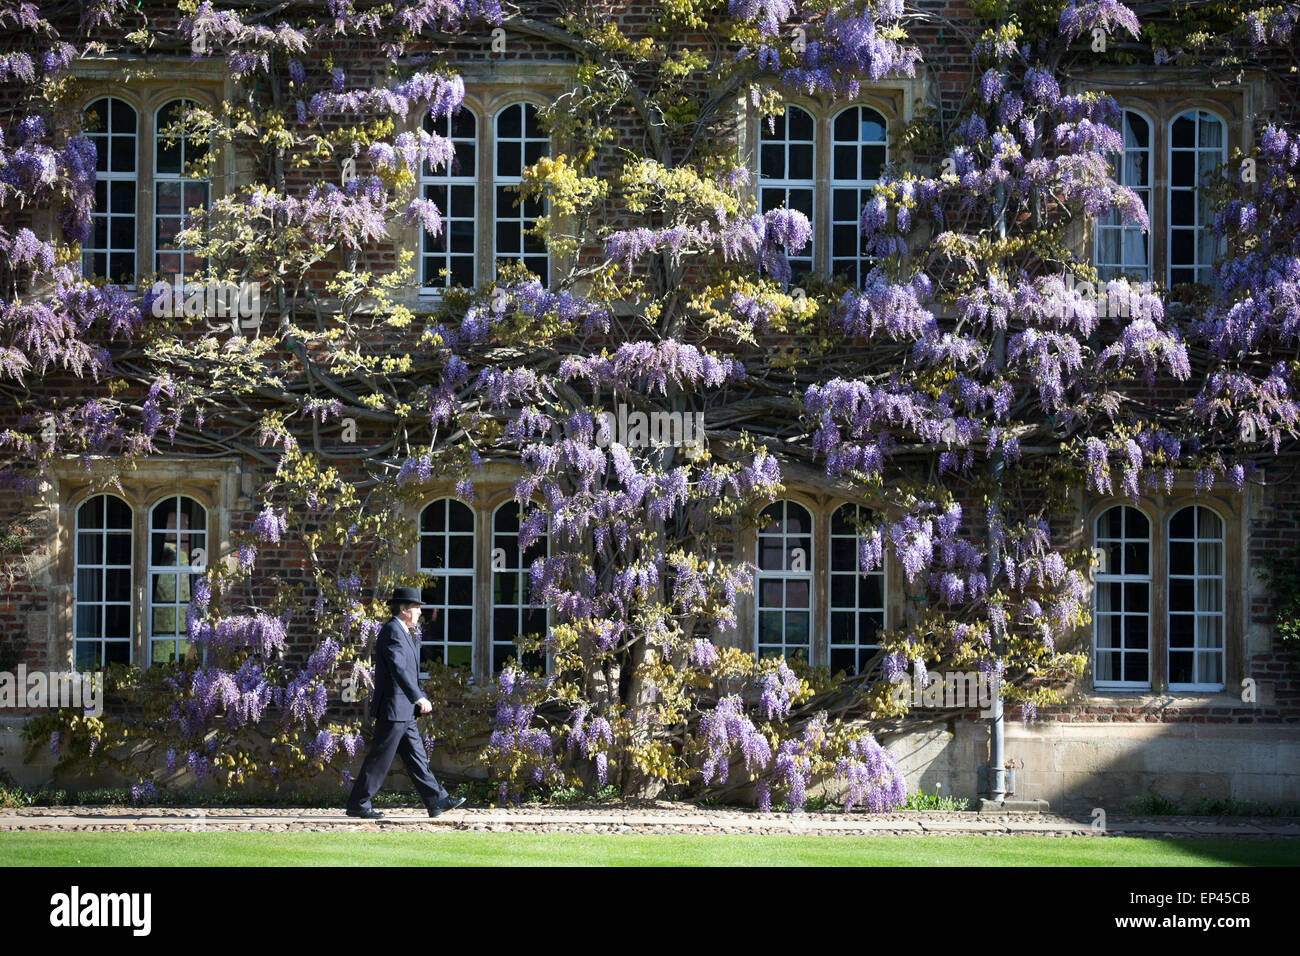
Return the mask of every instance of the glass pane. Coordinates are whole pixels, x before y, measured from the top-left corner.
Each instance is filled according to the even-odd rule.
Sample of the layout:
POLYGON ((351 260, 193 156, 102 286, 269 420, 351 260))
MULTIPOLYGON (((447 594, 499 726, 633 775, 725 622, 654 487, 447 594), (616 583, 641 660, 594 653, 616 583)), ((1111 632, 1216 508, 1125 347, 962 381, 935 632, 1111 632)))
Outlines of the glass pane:
POLYGON ((1220 684, 1224 683, 1223 668, 1223 654, 1198 654, 1198 666, 1199 670, 1198 683, 1215 684, 1220 684))
POLYGON ((1223 610, 1222 603, 1222 579, 1217 577, 1199 579, 1196 584, 1197 592, 1197 610, 1204 611, 1219 612, 1223 610))
POLYGON ((764 143, 760 151, 760 175, 766 178, 784 178, 784 148, 781 144, 764 143))
POLYGON ((446 501, 436 501, 427 506, 422 513, 421 530, 427 532, 445 531, 446 501))
POLYGON ((1170 619, 1170 647, 1176 647, 1189 648, 1194 646, 1195 622, 1194 616, 1189 614, 1171 614, 1170 619))
POLYGON ((130 601, 130 586, 131 572, 130 568, 116 569, 110 569, 104 572, 106 580, 106 599, 110 601, 130 601))
POLYGON ((103 600, 103 590, 102 571, 98 569, 83 569, 77 570, 77 582, 76 599, 80 602, 97 602, 103 600))
MULTIPOLYGON (((447 584, 448 588, 448 605, 462 605, 467 606, 472 605, 473 581, 471 577, 463 575, 448 576, 447 584)), ((501 578, 513 578, 515 575, 497 575, 501 578)))
POLYGON ((441 536, 426 536, 421 539, 420 568, 437 569, 446 567, 446 539, 441 536))
POLYGON ((499 141, 497 147, 498 156, 497 167, 497 175, 501 177, 519 177, 522 166, 522 151, 521 144, 517 142, 503 142, 499 141))
POLYGON ((1149 604, 1149 586, 1144 583, 1129 582, 1124 585, 1125 611, 1130 612, 1144 612, 1148 610, 1149 604))
POLYGON ((77 561, 81 564, 101 564, 103 557, 103 535, 83 532, 78 535, 78 548, 77 561))
POLYGON ((1130 543, 1125 546, 1124 563, 1124 569, 1123 573, 1137 575, 1150 574, 1149 551, 1149 545, 1145 543, 1130 543))
POLYGON ((1197 618, 1196 641, 1196 646, 1201 649, 1221 649, 1223 645, 1222 618, 1217 615, 1202 615, 1197 618))
POLYGON ((96 642, 85 642, 77 641, 76 646, 76 666, 79 671, 97 670, 101 664, 101 645, 96 642))
POLYGON ((111 533, 106 535, 106 560, 108 565, 123 566, 129 566, 131 562, 131 538, 129 534, 111 533))
POLYGON ((833 156, 833 172, 834 178, 842 180, 853 180, 857 178, 857 148, 852 146, 841 146, 837 145, 834 149, 833 156))
POLYGON ((1186 684, 1195 682, 1193 665, 1195 657, 1194 653, 1186 651, 1170 653, 1169 658, 1169 666, 1170 670, 1169 679, 1171 684, 1186 684))
POLYGON ((455 568, 472 568, 474 563, 473 546, 473 537, 464 535, 452 535, 450 541, 449 566, 455 568))
POLYGON ((106 527, 113 529, 131 529, 131 509, 124 501, 113 496, 107 496, 106 527))
POLYGON ((1199 116, 1199 146, 1205 148, 1221 148, 1223 144, 1223 124, 1209 113, 1201 112, 1199 116))
POLYGON ((466 641, 472 640, 472 610, 466 609, 452 609, 447 612, 447 635, 449 640, 466 641))
POLYGON ((883 591, 882 587, 883 581, 881 575, 872 574, 865 577, 859 578, 859 607, 866 608, 877 608, 883 606, 883 591))
POLYGON ((866 146, 862 147, 861 176, 862 180, 874 180, 878 179, 885 162, 885 148, 882 144, 878 146, 866 146))
POLYGON ((513 105, 502 110, 498 117, 497 126, 498 137, 521 138, 523 130, 523 110, 522 105, 513 105))
POLYGON ((813 137, 813 122, 810 114, 800 108, 788 108, 787 113, 789 120, 789 139, 794 140, 812 141, 813 137))
POLYGON ((498 641, 510 639, 517 635, 518 621, 518 612, 512 609, 496 609, 493 614, 493 639, 498 641))
POLYGON ((831 599, 832 607, 854 607, 856 598, 853 576, 837 574, 831 577, 831 599))
POLYGON ((127 638, 131 637, 130 624, 130 605, 110 605, 105 608, 105 638, 127 638))

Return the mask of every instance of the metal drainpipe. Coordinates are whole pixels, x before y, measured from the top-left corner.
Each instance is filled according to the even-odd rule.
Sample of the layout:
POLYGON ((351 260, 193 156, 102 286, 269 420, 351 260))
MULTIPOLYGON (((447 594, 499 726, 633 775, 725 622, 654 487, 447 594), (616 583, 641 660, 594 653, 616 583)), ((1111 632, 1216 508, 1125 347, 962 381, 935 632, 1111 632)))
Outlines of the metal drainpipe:
MULTIPOLYGON (((1005 779, 1003 699, 1000 680, 995 698, 991 701, 989 775, 990 798, 997 801, 1005 797, 1005 779)), ((1001 511, 998 496, 1003 468, 1003 457, 999 448, 990 461, 989 470, 994 490, 993 503, 990 509, 990 518, 1000 517, 1001 511)), ((1001 367, 1005 358, 1005 333, 999 330, 995 335, 993 350, 995 362, 1001 367)), ((990 588, 996 573, 996 556, 990 529, 988 561, 990 588)), ((1004 651, 1005 645, 1000 627, 992 636, 994 654, 1000 656, 1004 651)))
MULTIPOLYGON (((1005 797, 1005 779, 1003 699, 999 681, 997 695, 991 703, 989 766, 988 779, 991 800, 999 801, 1005 797)), ((990 458, 989 469, 993 492, 989 519, 1001 517, 1000 492, 1004 460, 1000 445, 990 458)), ((1005 368, 1006 348, 1005 330, 995 330, 992 348, 992 357, 995 368, 1000 371, 1005 368)), ((1000 240, 1006 238, 1005 189, 1000 185, 996 191, 997 211, 997 227, 1000 240)), ((988 537, 989 549, 988 560, 990 589, 996 577, 996 550, 993 546, 991 522, 988 537)), ((999 657, 1006 650, 1000 627, 992 636, 993 652, 999 657)))

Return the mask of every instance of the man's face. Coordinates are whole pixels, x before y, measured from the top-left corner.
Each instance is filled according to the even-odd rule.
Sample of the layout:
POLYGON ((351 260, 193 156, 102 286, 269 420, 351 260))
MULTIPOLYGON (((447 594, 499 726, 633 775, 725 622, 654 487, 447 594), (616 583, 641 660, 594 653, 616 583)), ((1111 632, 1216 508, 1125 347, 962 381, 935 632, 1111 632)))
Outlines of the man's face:
POLYGON ((399 619, 408 627, 414 625, 420 616, 421 610, 421 606, 417 604, 404 604, 399 613, 399 619))

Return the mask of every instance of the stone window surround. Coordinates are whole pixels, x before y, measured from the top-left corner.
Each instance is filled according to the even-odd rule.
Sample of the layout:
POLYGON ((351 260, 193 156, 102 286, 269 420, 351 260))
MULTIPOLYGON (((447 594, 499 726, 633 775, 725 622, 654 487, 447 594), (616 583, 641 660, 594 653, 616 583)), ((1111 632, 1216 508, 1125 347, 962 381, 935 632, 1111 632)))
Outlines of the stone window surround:
MULTIPOLYGON (((814 199, 813 274, 823 277, 829 275, 832 247, 833 121, 843 110, 856 106, 870 107, 886 120, 887 162, 896 159, 893 144, 902 130, 913 117, 916 103, 923 95, 925 72, 919 68, 917 77, 868 86, 855 98, 811 97, 789 93, 784 99, 787 104, 800 107, 812 116, 814 124, 814 199)), ((745 121, 738 125, 738 144, 740 153, 750 174, 749 197, 757 204, 761 172, 759 161, 763 120, 755 109, 745 101, 744 110, 745 121)))
MULTIPOLYGON (((1093 501, 1082 514, 1082 536, 1088 547, 1093 549, 1098 517, 1115 505, 1138 508, 1150 521, 1151 575, 1148 634, 1150 687, 1130 689, 1094 686, 1093 679, 1093 622, 1086 628, 1081 646, 1087 647, 1089 658, 1082 684, 1092 701, 1127 701, 1156 697, 1190 701, 1197 699, 1230 699, 1240 703, 1240 686, 1246 674, 1246 636, 1250 601, 1245 592, 1249 557, 1244 529, 1250 503, 1243 494, 1228 491, 1194 495, 1186 484, 1176 485, 1173 495, 1146 493, 1136 503, 1127 497, 1115 496, 1093 501), (1213 509, 1223 521, 1224 573, 1224 690, 1170 690, 1168 678, 1168 525, 1170 518, 1184 507, 1198 504, 1213 509)), ((1089 609, 1093 606, 1093 577, 1089 575, 1086 589, 1089 609)))
MULTIPOLYGON (((476 280, 480 287, 494 279, 496 274, 495 189, 496 117, 500 111, 511 104, 526 103, 542 108, 547 107, 564 91, 564 65, 538 63, 506 66, 500 64, 468 65, 459 71, 467 89, 462 109, 472 112, 476 120, 475 181, 476 222, 475 239, 476 280)), ((417 223, 405 225, 398 221, 389 230, 399 251, 412 251, 413 284, 407 305, 426 308, 437 304, 442 299, 442 289, 421 287, 422 226, 417 223)), ((400 129, 416 132, 423 122, 428 110, 413 110, 400 129)), ((550 264, 552 276, 565 270, 567 263, 553 255, 550 264)), ((565 217, 555 216, 551 228, 562 231, 570 225, 565 217)), ((564 151, 552 136, 551 156, 564 151)))
POLYGON ((103 472, 102 466, 95 467, 89 476, 75 459, 56 462, 51 481, 46 482, 45 503, 49 526, 49 563, 44 582, 50 593, 48 616, 48 659, 53 667, 73 667, 75 663, 75 530, 77 509, 87 500, 103 493, 123 498, 132 509, 132 623, 131 662, 141 666, 150 660, 146 630, 148 609, 149 521, 153 505, 176 495, 192 497, 207 510, 208 562, 227 559, 232 553, 230 526, 232 512, 253 505, 245 485, 250 477, 242 472, 237 457, 218 459, 151 458, 121 477, 121 489, 95 484, 94 476, 103 472))
POLYGON ((468 506, 474 517, 474 563, 472 660, 471 671, 474 682, 485 686, 493 680, 492 661, 493 579, 492 560, 493 538, 493 519, 498 508, 514 500, 513 486, 519 470, 503 462, 488 462, 472 476, 474 496, 472 501, 466 501, 456 493, 453 482, 431 482, 421 487, 418 501, 402 509, 403 516, 416 532, 414 544, 403 558, 395 562, 390 571, 412 577, 420 574, 419 521, 424 508, 439 499, 450 498, 468 506))
MULTIPOLYGON (((830 533, 832 516, 843 504, 858 504, 866 509, 879 511, 879 506, 847 495, 810 492, 789 483, 779 499, 797 502, 812 515, 812 553, 809 557, 812 575, 810 640, 812 647, 812 667, 827 666, 830 659, 830 533)), ((907 591, 901 569, 887 547, 884 556, 884 628, 898 627, 906 619, 907 591)), ((737 596, 737 628, 713 639, 718 644, 755 651, 757 644, 757 594, 743 593, 737 596)), ((736 559, 757 565, 758 534, 749 530, 738 543, 736 559)))
MULTIPOLYGON (((1150 71, 1103 70, 1091 73, 1066 92, 1103 91, 1114 97, 1120 109, 1134 110, 1151 124, 1151 175, 1150 246, 1151 280, 1167 286, 1169 273, 1168 249, 1170 216, 1169 203, 1171 123, 1186 111, 1204 110, 1216 115, 1226 126, 1225 155, 1230 163, 1235 150, 1247 152, 1254 146, 1253 120, 1268 110, 1273 99, 1265 79, 1260 75, 1248 74, 1242 82, 1218 88, 1208 85, 1203 73, 1173 68, 1161 68, 1162 83, 1152 86, 1150 71)), ((1094 262, 1095 240, 1094 222, 1089 218, 1073 233, 1077 248, 1086 261, 1094 262)))
MULTIPOLYGON (((210 109, 230 94, 232 82, 222 62, 204 60, 191 64, 188 59, 167 58, 145 61, 121 58, 109 59, 83 59, 74 65, 73 74, 84 85, 75 102, 78 114, 103 97, 118 99, 130 105, 137 113, 136 218, 136 268, 138 276, 152 274, 155 264, 154 231, 154 173, 158 111, 175 99, 187 99, 210 109)), ((226 173, 230 166, 229 151, 222 149, 212 160, 209 178, 209 204, 224 196, 229 185, 226 173)))

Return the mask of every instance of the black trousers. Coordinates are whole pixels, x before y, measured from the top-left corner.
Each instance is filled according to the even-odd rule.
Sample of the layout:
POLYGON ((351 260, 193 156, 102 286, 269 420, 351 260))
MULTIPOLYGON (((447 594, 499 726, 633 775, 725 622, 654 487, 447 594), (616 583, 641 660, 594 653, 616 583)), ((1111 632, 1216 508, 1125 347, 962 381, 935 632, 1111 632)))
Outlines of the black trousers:
POLYGON ((437 780, 429 768, 425 747, 414 716, 405 721, 395 721, 376 717, 371 742, 348 799, 347 807, 354 810, 370 809, 372 798, 382 785, 391 766, 395 753, 400 756, 423 802, 429 806, 447 797, 448 793, 437 780))

